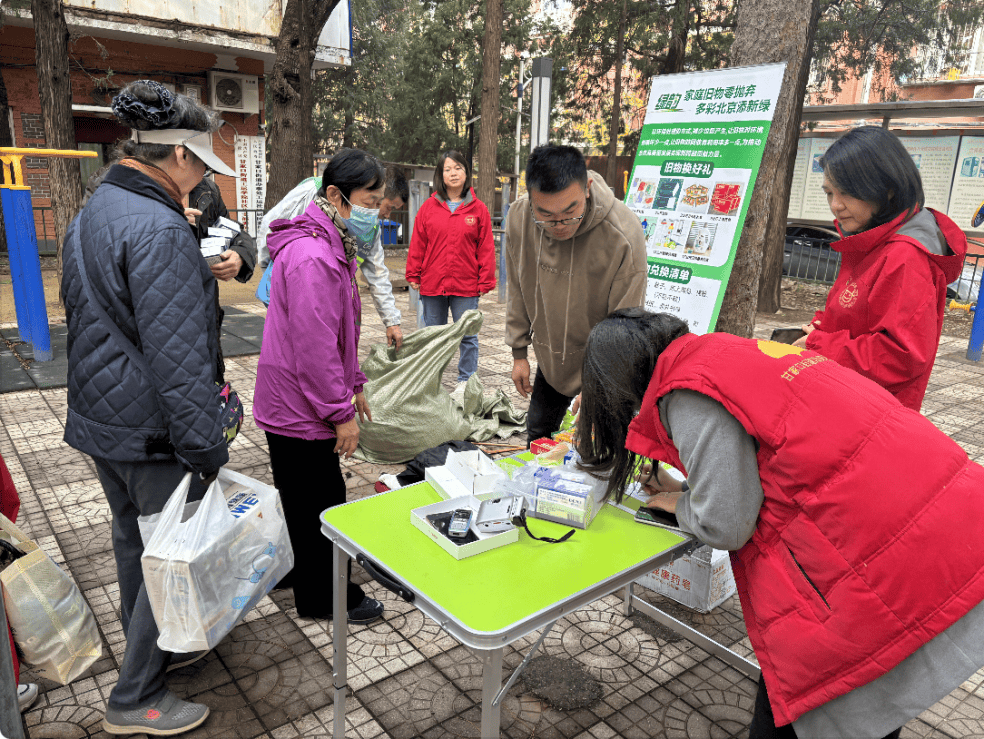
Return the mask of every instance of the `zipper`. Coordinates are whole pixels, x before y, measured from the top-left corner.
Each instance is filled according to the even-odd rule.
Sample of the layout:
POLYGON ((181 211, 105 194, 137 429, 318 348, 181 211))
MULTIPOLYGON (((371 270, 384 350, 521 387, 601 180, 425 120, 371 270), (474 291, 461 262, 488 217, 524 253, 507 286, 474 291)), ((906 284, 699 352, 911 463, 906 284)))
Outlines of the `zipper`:
POLYGON ((787 546, 786 548, 797 567, 807 582, 823 602, 828 611, 832 610, 827 600, 826 599, 802 567, 789 547, 787 546))

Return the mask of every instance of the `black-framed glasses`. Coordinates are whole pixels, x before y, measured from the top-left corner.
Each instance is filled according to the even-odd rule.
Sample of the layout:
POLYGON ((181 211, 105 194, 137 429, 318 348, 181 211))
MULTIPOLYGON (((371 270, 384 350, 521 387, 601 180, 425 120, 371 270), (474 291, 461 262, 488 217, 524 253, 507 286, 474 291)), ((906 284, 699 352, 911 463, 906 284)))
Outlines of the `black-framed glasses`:
POLYGON ((531 217, 534 223, 542 228, 553 228, 561 226, 566 226, 578 224, 582 221, 586 214, 586 212, 581 214, 580 216, 557 220, 538 220, 534 213, 532 203, 530 203, 531 217))

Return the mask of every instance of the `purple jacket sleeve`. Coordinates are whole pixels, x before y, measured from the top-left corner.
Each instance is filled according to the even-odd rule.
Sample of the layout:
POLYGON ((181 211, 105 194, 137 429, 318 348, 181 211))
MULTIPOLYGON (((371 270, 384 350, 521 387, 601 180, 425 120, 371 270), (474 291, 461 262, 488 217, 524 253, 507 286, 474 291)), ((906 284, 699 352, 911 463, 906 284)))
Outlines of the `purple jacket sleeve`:
POLYGON ((356 362, 356 382, 365 381, 357 366, 357 356, 347 357, 348 352, 353 351, 355 326, 352 317, 346 314, 345 307, 351 305, 351 298, 347 291, 351 289, 351 282, 335 267, 318 258, 308 258, 299 262, 287 277, 287 282, 291 288, 287 297, 288 311, 295 321, 291 334, 299 387, 319 418, 333 425, 347 422, 355 416, 355 408, 352 404, 353 387, 344 380, 346 363, 356 362), (344 326, 345 320, 353 322, 351 326, 344 326))

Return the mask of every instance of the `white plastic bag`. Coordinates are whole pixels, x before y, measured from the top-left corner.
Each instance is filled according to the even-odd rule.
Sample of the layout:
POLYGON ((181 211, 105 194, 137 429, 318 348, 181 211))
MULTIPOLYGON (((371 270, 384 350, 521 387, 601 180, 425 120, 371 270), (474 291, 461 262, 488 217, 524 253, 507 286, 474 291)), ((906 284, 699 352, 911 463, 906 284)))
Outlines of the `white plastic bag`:
POLYGON ((25 663, 32 666, 37 675, 66 686, 77 678, 102 656, 102 644, 96 620, 88 604, 72 578, 53 561, 42 549, 7 518, 0 514, 0 536, 25 554, 0 571, 0 579, 8 621, 25 663))
POLYGON ((277 489, 237 473, 222 469, 191 516, 183 521, 191 477, 191 472, 180 483, 156 520, 143 522, 142 535, 148 535, 142 560, 145 584, 160 635, 157 644, 162 649, 174 652, 189 652, 212 649, 293 566, 293 554, 277 489))

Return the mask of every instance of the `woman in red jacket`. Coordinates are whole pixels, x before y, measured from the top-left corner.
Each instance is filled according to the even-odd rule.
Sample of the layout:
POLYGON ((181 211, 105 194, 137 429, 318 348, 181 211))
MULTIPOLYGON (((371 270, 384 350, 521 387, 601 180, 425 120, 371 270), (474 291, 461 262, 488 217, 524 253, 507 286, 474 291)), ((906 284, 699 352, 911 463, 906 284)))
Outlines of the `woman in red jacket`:
POLYGON ((650 506, 675 513, 679 526, 706 544, 730 551, 748 635, 763 672, 749 737, 899 737, 903 724, 949 694, 984 664, 984 550, 978 545, 984 512, 984 468, 969 460, 964 450, 920 414, 904 407, 884 389, 817 353, 797 347, 717 333, 696 336, 675 316, 632 309, 617 311, 591 330, 584 361, 578 450, 586 470, 609 478, 608 493, 620 500, 638 457, 669 463, 686 474, 683 485, 659 469, 646 483, 650 506))
POLYGON ((909 408, 919 411, 926 390, 941 335, 947 284, 960 276, 967 249, 966 236, 948 216, 926 207, 919 170, 897 136, 880 127, 867 126, 853 129, 836 141, 819 161, 824 170, 823 188, 842 239, 830 246, 842 254, 842 264, 823 311, 817 312, 810 324, 802 328, 808 335, 796 342, 858 372, 886 388, 909 408))
MULTIPOLYGON (((411 287, 420 291, 422 326, 446 325, 449 308, 455 323, 466 310, 478 308, 478 298, 494 289, 496 284, 494 247, 489 210, 477 197, 471 186, 471 176, 467 162, 461 154, 452 150, 442 154, 438 161, 434 177, 434 194, 421 207, 415 219, 407 261, 406 276, 411 287)), ((460 347, 457 395, 463 394, 464 383, 478 368, 478 346, 477 335, 463 337, 460 347)))

